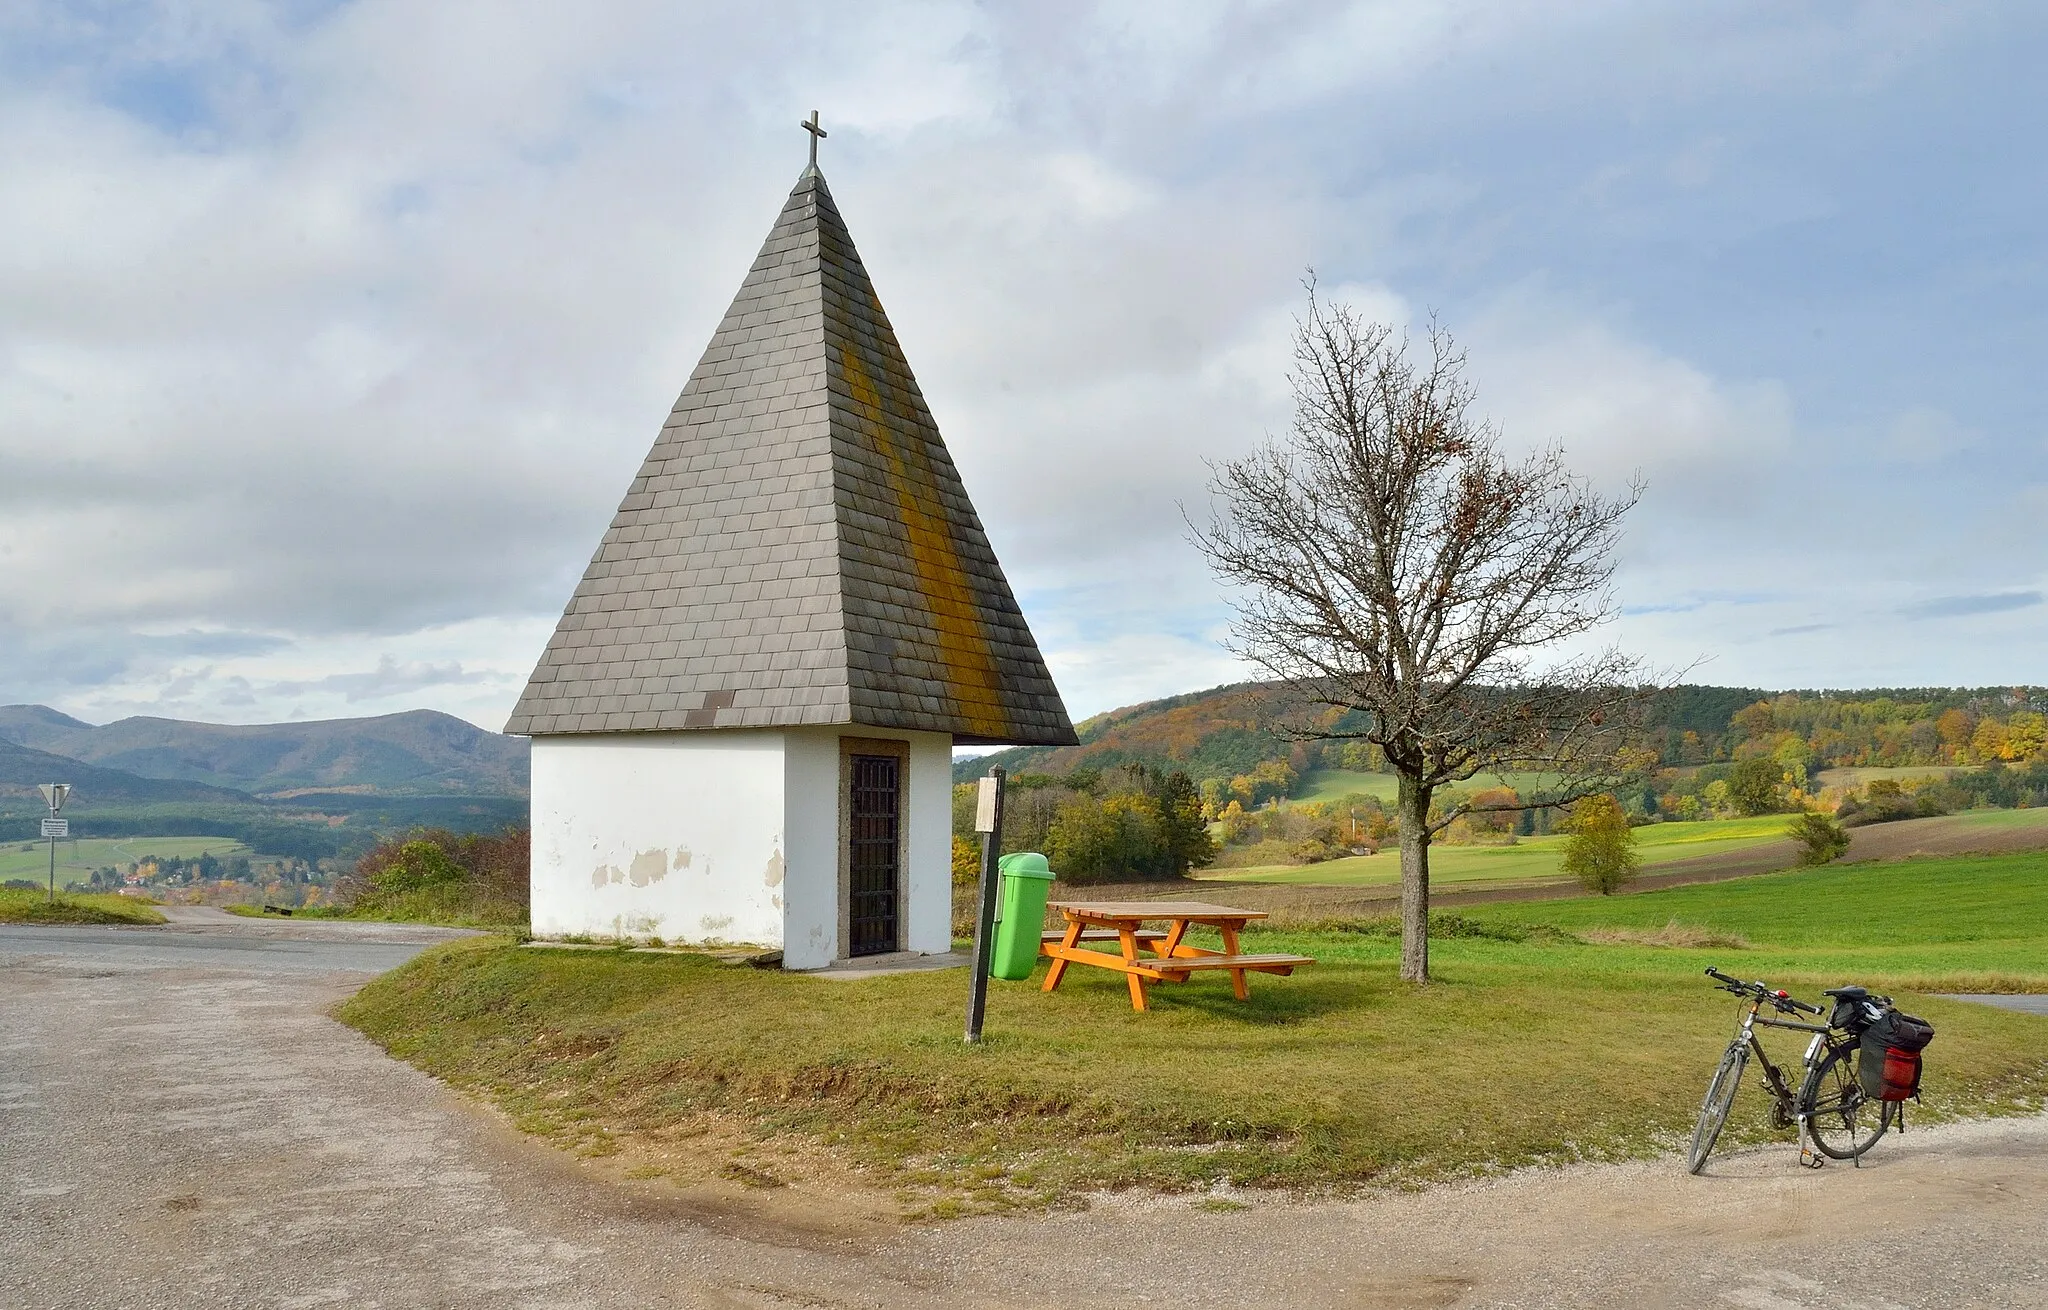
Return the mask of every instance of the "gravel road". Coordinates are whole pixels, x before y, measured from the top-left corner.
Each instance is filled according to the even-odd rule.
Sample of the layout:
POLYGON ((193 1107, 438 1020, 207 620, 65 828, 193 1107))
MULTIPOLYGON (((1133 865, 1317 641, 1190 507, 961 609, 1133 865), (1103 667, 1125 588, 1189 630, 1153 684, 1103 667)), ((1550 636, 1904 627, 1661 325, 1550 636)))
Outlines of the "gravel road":
POLYGON ((615 1184, 517 1134, 326 1017, 324 1011, 366 978, 446 934, 354 924, 248 922, 192 915, 164 929, 0 928, 0 1307, 629 1306, 782 1307, 1071 1306, 1085 1301, 1160 1306, 1510 1307, 2048 1307, 2048 1117, 1916 1131, 1880 1144, 1866 1169, 1798 1170, 1788 1146, 1725 1158, 1696 1180, 1672 1163, 1585 1167, 1347 1203, 1286 1203, 1253 1196, 1248 1210, 1212 1214, 1183 1199, 1103 1198, 1084 1212, 906 1228, 843 1215, 784 1188, 750 1205, 712 1204, 659 1183, 615 1184))

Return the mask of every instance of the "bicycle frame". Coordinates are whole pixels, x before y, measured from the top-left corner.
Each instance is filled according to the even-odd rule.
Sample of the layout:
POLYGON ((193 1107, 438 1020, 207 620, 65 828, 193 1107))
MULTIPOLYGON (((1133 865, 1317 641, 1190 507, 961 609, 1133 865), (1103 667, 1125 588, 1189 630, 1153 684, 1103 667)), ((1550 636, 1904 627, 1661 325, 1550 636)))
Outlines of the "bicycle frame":
POLYGON ((1740 1022, 1736 1043, 1747 1047, 1755 1056, 1786 1121, 1797 1124, 1803 1141, 1809 1133, 1808 1117, 1800 1108, 1797 1094, 1786 1084, 1781 1068, 1772 1062, 1755 1032, 1756 1027, 1763 1026, 1805 1032, 1813 1035, 1805 1050, 1802 1065, 1808 1071, 1816 1066, 1818 1057, 1825 1048, 1831 1029, 1827 1026, 1761 1016, 1762 998, 1752 998, 1740 1022))

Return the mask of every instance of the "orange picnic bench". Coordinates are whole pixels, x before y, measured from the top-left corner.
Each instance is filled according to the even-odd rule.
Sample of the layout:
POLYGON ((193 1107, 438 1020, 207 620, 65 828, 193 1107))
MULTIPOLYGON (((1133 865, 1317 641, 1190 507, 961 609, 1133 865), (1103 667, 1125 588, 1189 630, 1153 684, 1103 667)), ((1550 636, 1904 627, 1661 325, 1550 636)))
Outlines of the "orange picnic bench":
POLYGON ((1238 934, 1248 921, 1266 918, 1266 913, 1192 901, 1053 902, 1066 920, 1066 929, 1042 934, 1040 953, 1051 960, 1042 988, 1049 993, 1058 987, 1070 963, 1109 969, 1125 974, 1134 1010, 1147 1009, 1145 986, 1148 982, 1183 982, 1199 971, 1228 971, 1236 997, 1248 999, 1247 973, 1255 972, 1289 976, 1295 968, 1316 962, 1312 957, 1290 954, 1242 954, 1238 934), (1220 952, 1190 946, 1184 939, 1189 928, 1199 924, 1218 928, 1225 948, 1220 952), (1118 953, 1087 949, 1084 942, 1117 942, 1118 953), (1141 928, 1148 921, 1167 921, 1165 930, 1141 928))

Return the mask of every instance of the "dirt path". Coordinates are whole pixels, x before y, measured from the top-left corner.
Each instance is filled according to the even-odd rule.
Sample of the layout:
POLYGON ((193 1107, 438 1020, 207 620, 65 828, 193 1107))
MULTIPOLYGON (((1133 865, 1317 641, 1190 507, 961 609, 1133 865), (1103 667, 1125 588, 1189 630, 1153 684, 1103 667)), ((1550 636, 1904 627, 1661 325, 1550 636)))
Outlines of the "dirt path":
POLYGON ((1868 1169, 1799 1170, 1788 1146, 1727 1158, 1697 1180, 1671 1162, 1572 1169, 1348 1203, 1294 1204, 1252 1194, 1244 1211, 1212 1213, 1188 1198, 1104 1197, 1084 1212, 906 1228, 852 1217, 792 1187, 758 1194, 751 1205, 708 1204, 661 1183, 610 1184, 578 1162, 525 1141, 445 1088, 325 1017, 326 1007, 418 942, 303 925, 289 938, 206 922, 201 929, 0 929, 0 1306, 874 1307, 1132 1305, 1422 1307, 2018 1307, 2048 1304, 2048 1117, 1920 1131, 1880 1143, 1868 1169))

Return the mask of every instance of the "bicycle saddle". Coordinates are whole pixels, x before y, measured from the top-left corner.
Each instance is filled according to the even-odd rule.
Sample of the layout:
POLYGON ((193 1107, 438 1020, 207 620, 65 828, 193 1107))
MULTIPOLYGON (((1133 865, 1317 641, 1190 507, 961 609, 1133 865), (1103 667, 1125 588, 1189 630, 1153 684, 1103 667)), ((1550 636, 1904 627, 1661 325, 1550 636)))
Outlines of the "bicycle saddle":
POLYGON ((1867 999, 1869 995, 1867 988, 1859 986, 1852 986, 1843 988, 1825 990, 1822 994, 1849 1002, 1859 1002, 1867 999))

